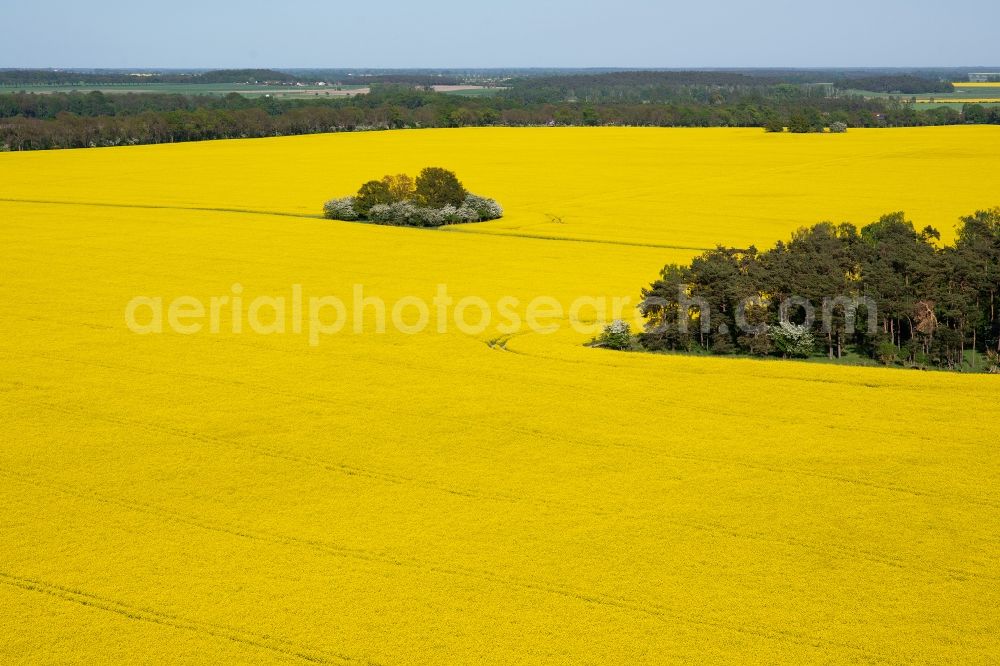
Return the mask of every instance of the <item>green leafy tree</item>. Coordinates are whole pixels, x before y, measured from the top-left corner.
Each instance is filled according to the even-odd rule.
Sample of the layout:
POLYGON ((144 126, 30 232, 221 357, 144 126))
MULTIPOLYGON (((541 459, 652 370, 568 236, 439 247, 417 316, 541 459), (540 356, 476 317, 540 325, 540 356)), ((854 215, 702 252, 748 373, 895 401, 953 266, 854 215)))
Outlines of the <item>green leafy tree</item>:
POLYGON ((782 321, 779 325, 771 327, 770 334, 775 346, 785 357, 807 358, 813 353, 815 341, 813 335, 808 327, 782 321))
POLYGON ((633 343, 633 337, 630 326, 627 322, 619 319, 612 322, 604 327, 601 333, 596 339, 596 343, 600 346, 618 350, 627 350, 631 348, 633 343))
POLYGON ((457 207, 461 206, 466 197, 467 193, 461 183, 453 172, 439 167, 428 167, 423 169, 417 177, 415 183, 415 198, 422 205, 430 207, 439 208, 449 205, 457 207))
POLYGON ((785 127, 780 117, 775 114, 772 114, 764 121, 763 126, 766 132, 777 133, 784 132, 785 127))
POLYGON ((740 304, 759 295, 756 277, 759 267, 756 248, 752 246, 747 249, 725 248, 720 246, 695 258, 691 264, 691 284, 690 293, 693 299, 702 299, 708 306, 707 313, 698 312, 698 332, 700 345, 717 353, 729 353, 734 351, 740 332, 737 318, 740 304))
POLYGON ((881 216, 879 220, 862 228, 859 254, 865 292, 876 299, 884 330, 900 350, 903 342, 914 334, 914 315, 918 301, 926 299, 936 300, 933 276, 937 259, 934 246, 929 242, 931 235, 926 232, 922 234, 916 232, 912 224, 901 211, 881 216))
POLYGON ((824 125, 818 109, 806 107, 793 112, 790 117, 789 124, 789 131, 795 133, 822 132, 824 125))
POLYGON ((392 198, 392 203, 413 199, 415 194, 415 186, 413 178, 406 174, 399 174, 395 175, 387 175, 382 178, 382 182, 386 185, 392 198))
POLYGON ((962 114, 965 122, 980 124, 990 122, 990 115, 986 107, 977 103, 963 105, 962 114))
POLYGON ((675 264, 665 266, 660 272, 660 278, 643 290, 639 310, 646 319, 644 330, 638 337, 642 345, 650 350, 690 350, 694 342, 691 333, 690 313, 680 299, 692 279, 691 268, 675 264))
POLYGON ((955 247, 955 263, 958 282, 970 292, 974 314, 973 346, 981 340, 991 345, 996 351, 1000 353, 1000 207, 989 210, 982 210, 961 219, 955 247))
POLYGON ((365 183, 360 187, 357 194, 354 199, 354 208, 361 215, 367 215, 371 208, 376 205, 383 204, 391 204, 394 200, 392 192, 388 184, 382 180, 373 180, 365 183))
MULTIPOLYGON (((773 303, 777 304, 789 297, 803 297, 816 304, 822 303, 824 299, 853 294, 855 288, 851 276, 855 271, 855 260, 850 250, 858 240, 856 229, 851 225, 835 226, 829 223, 820 223, 810 228, 798 229, 788 243, 778 242, 774 249, 761 256, 761 263, 766 276, 763 280, 762 290, 771 295, 773 303)), ((824 336, 829 357, 842 355, 843 337, 847 328, 845 313, 842 309, 834 312, 830 325, 824 336)))

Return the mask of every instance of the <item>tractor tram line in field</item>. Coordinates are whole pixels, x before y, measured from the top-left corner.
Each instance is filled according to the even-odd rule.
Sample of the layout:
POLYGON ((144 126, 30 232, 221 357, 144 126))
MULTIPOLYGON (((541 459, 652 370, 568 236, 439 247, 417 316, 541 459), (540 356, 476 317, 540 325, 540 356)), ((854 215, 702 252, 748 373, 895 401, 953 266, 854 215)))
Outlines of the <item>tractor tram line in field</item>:
POLYGON ((0 584, 31 592, 44 594, 86 607, 122 616, 130 620, 152 623, 184 631, 190 631, 268 651, 310 663, 355 663, 360 661, 345 655, 327 653, 310 646, 301 645, 285 640, 233 627, 195 620, 152 609, 132 606, 120 601, 37 579, 14 575, 0 570, 0 584))
MULTIPOLYGON (((1000 501, 986 498, 939 494, 895 484, 880 483, 869 480, 790 467, 769 465, 729 459, 670 453, 651 447, 634 444, 595 444, 587 440, 548 433, 546 437, 556 437, 565 443, 602 448, 619 448, 630 451, 641 451, 660 457, 753 469, 779 474, 793 474, 822 479, 917 497, 972 504, 992 508, 1000 508, 1000 501)), ((500 495, 483 495, 470 489, 446 487, 408 477, 367 470, 339 463, 288 454, 277 450, 163 426, 155 426, 147 422, 100 416, 84 408, 73 409, 65 406, 49 405, 49 409, 55 409, 111 422, 140 424, 152 430, 237 447, 243 447, 265 455, 345 474, 351 476, 357 475, 378 478, 391 483, 410 483, 445 492, 454 495, 515 502, 523 500, 517 496, 500 495)), ((251 390, 332 405, 344 405, 344 400, 333 400, 321 395, 288 390, 278 391, 274 388, 243 381, 225 380, 216 376, 170 373, 186 379, 229 385, 251 390)), ((125 365, 105 364, 62 357, 50 354, 36 354, 40 358, 149 375, 162 375, 164 371, 137 368, 125 365)), ((509 432, 537 436, 537 431, 508 424, 504 427, 509 432)), ((450 419, 458 426, 468 426, 473 422, 439 413, 438 418, 450 419)), ((853 432, 852 428, 828 424, 827 428, 839 430, 846 434, 853 432)), ((555 503, 555 507, 580 509, 582 505, 555 503)), ((364 400, 353 400, 354 406, 360 408, 367 406, 364 400)), ((740 413, 732 411, 731 416, 740 417, 740 413)), ((919 439, 921 435, 915 432, 913 436, 919 439)), ((928 443, 933 443, 932 439, 924 437, 928 443)), ((718 409, 707 413, 719 414, 718 409)))
MULTIPOLYGON (((322 542, 283 535, 271 535, 225 525, 215 525, 172 511, 166 512, 152 505, 110 498, 96 493, 83 493, 53 483, 36 481, 0 468, 0 476, 43 488, 152 515, 198 528, 250 540, 268 542, 283 546, 300 546, 331 555, 393 566, 415 568, 435 573, 476 579, 512 586, 526 591, 547 593, 599 606, 604 606, 647 615, 666 621, 677 621, 803 645, 829 645, 863 653, 870 660, 881 663, 898 663, 867 651, 863 646, 787 631, 778 631, 738 626, 679 613, 661 604, 637 601, 548 581, 514 578, 491 571, 431 562, 407 557, 394 557, 383 553, 343 548, 322 542)), ((51 584, 13 576, 0 571, 0 582, 40 592, 52 593, 65 599, 126 615, 132 619, 157 621, 182 629, 202 630, 213 635, 221 635, 201 627, 227 632, 220 636, 266 649, 277 649, 267 644, 242 638, 246 631, 168 616, 152 609, 135 609, 126 604, 67 589, 51 584)), ((319 660, 309 650, 289 653, 313 662, 319 660)), ((898 566, 885 559, 872 559, 873 562, 898 566)), ((337 655, 341 661, 355 661, 350 657, 337 655)), ((709 529, 703 525, 693 529, 709 529)), ((718 528, 725 533, 727 528, 718 528)))
POLYGON ((45 628, 0 641, 0 662, 19 650, 96 662, 159 645, 165 658, 323 663, 557 662, 561 663, 714 662, 987 662, 995 651, 1000 553, 995 519, 1000 501, 991 484, 1000 459, 990 446, 1000 393, 993 376, 693 355, 621 353, 599 348, 572 324, 602 325, 600 314, 564 307, 582 294, 635 299, 666 264, 684 264, 715 243, 761 247, 819 219, 862 223, 904 205, 916 223, 940 226, 943 246, 955 242, 951 222, 989 198, 999 130, 979 126, 878 130, 802 135, 741 129, 493 128, 356 133, 0 155, 1 262, 0 369, 4 549, 0 583, 14 626, 45 628), (300 331, 247 331, 251 300, 285 299, 289 290, 349 299, 354 284, 384 303, 425 296, 446 282, 448 296, 527 300, 544 295, 563 305, 548 329, 507 330, 495 320, 481 330, 378 331, 377 305, 312 347, 300 331), (504 205, 504 218, 472 225, 419 230, 319 219, 321 204, 371 174, 408 172, 425 163, 451 168, 504 205), (242 296, 222 318, 241 327, 139 334, 127 326, 130 298, 199 299, 242 296))

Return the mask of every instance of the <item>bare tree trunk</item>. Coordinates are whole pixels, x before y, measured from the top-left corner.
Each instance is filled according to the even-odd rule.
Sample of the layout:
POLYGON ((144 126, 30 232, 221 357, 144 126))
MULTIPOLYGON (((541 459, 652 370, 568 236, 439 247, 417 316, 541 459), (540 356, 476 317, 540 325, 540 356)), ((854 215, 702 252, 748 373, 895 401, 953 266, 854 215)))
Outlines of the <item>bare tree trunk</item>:
POLYGON ((965 358, 965 338, 964 325, 961 330, 962 330, 960 348, 960 355, 959 362, 960 366, 964 364, 965 358))

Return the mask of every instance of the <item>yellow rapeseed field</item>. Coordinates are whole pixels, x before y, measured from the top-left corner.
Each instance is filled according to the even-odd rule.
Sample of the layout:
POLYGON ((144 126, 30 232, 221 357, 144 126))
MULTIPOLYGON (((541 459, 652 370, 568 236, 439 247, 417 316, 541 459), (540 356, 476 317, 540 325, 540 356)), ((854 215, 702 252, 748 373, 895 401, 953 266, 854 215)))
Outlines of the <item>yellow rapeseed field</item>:
POLYGON ((0 155, 0 663, 63 663, 662 663, 667 662, 986 663, 1000 654, 1000 384, 995 377, 783 362, 618 353, 585 347, 594 310, 567 311, 579 297, 633 299, 665 263, 686 260, 714 243, 767 245, 801 225, 823 220, 863 222, 902 208, 921 226, 935 224, 949 241, 957 216, 999 204, 1000 128, 979 126, 770 135, 759 130, 588 128, 420 130, 0 155), (134 297, 244 300, 331 296, 350 304, 357 289, 392 306, 411 296, 430 303, 443 285, 454 300, 475 296, 491 306, 508 297, 520 315, 539 296, 564 310, 545 318, 555 331, 505 330, 497 317, 473 333, 450 325, 410 334, 393 325, 378 334, 376 306, 314 344, 287 310, 285 333, 233 329, 250 315, 222 307, 217 331, 137 335, 125 325, 126 306, 134 297), (495 222, 426 231, 318 219, 323 199, 349 194, 364 180, 429 165, 454 169, 472 191, 500 200, 507 214, 495 222))
POLYGON ((950 103, 975 104, 991 104, 1000 103, 1000 98, 996 97, 946 97, 941 99, 931 98, 915 100, 917 104, 937 103, 944 102, 950 103))

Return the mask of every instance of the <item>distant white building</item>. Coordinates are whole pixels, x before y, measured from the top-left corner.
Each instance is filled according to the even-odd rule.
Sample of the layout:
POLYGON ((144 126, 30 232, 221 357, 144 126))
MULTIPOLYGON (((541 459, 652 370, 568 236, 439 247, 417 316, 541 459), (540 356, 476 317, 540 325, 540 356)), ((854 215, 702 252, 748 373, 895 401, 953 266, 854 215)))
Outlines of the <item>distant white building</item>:
POLYGON ((981 72, 977 73, 969 73, 968 76, 970 82, 1000 82, 1000 72, 981 72))

